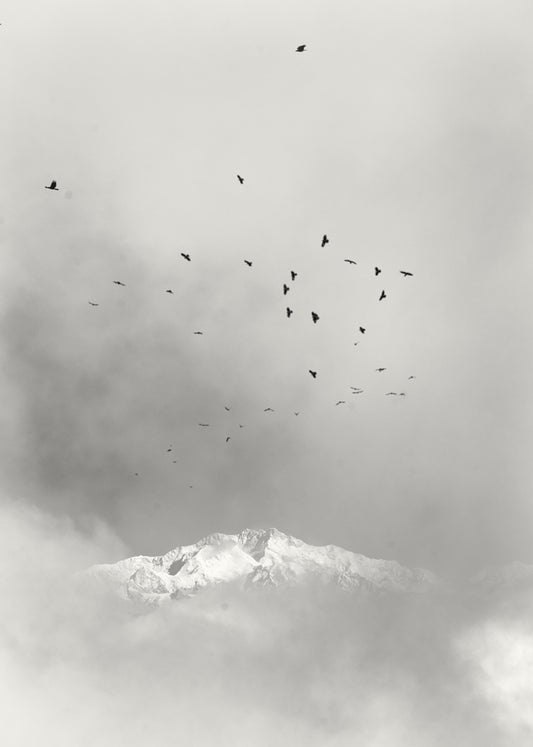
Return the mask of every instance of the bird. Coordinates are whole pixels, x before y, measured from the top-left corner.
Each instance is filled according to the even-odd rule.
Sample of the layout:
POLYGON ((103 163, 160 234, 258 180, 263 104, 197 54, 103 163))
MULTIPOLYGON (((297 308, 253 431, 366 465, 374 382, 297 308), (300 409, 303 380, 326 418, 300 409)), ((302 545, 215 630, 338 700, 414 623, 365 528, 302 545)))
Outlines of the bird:
POLYGON ((290 289, 285 283, 283 286, 283 293, 285 296, 290 289))
POLYGON ((203 335, 203 332, 199 331, 196 331, 192 334, 197 335, 203 335))
POLYGON ((120 281, 113 281, 114 284, 125 287, 125 284, 120 281))
POLYGON ((181 256, 185 259, 190 262, 191 261, 190 256, 189 254, 181 253, 181 256))
POLYGON ((313 312, 311 312, 312 318, 314 323, 316 324, 316 323, 319 319, 320 318, 317 313, 313 312))
POLYGON ((366 330, 367 329, 360 326, 359 329, 359 330, 363 335, 365 332, 366 330))
POLYGON ((264 409, 264 412, 274 412, 274 410, 272 408, 268 407, 264 409))
POLYGON ((241 424, 239 424, 239 428, 243 428, 244 426, 241 424))
POLYGON ((413 375, 412 375, 408 377, 408 381, 409 380, 417 378, 413 375))
POLYGON ((293 310, 288 307, 287 306, 286 311, 287 317, 290 318, 290 316, 294 313, 293 310))
POLYGON ((173 462, 171 463, 176 464, 177 462, 177 460, 173 460, 173 462))
POLYGON ((357 346, 359 343, 357 342, 352 343, 355 345, 353 346, 357 346))
POLYGON ((406 271, 400 271, 401 274, 405 277, 409 276, 413 276, 413 273, 406 271))
POLYGON ((336 402, 336 406, 340 405, 341 404, 345 404, 346 402, 341 400, 341 401, 336 402))
POLYGON ((209 427, 209 424, 201 423, 197 424, 202 427, 209 427))
POLYGON ((306 44, 302 44, 304 45, 300 45, 296 48, 296 52, 302 52, 306 51, 306 44))
POLYGON ((349 259, 345 259, 344 262, 355 265, 357 264, 356 261, 349 259))
POLYGON ((244 178, 237 174, 237 177, 241 185, 244 183, 244 178))
POLYGON ((395 392, 390 392, 386 393, 386 396, 391 396, 391 395, 395 396, 398 394, 395 392))
POLYGON ((45 188, 51 190, 55 191, 59 191, 57 187, 57 183, 54 179, 50 184, 49 186, 45 186, 45 188))
POLYGON ((225 407, 224 409, 229 412, 231 409, 230 407, 225 406, 225 407))
POLYGON ((379 298, 379 302, 387 297, 384 290, 383 289, 379 298))
POLYGON ((88 304, 95 307, 100 306, 98 305, 100 304, 96 303, 89 301, 88 304))
POLYGON ((358 390, 354 390, 353 389, 352 394, 359 394, 364 392, 363 388, 358 390))
POLYGON ((297 416, 299 415, 299 412, 294 412, 294 415, 297 416))
POLYGON ((170 289, 168 289, 164 292, 171 294, 173 294, 173 291, 170 289))
POLYGON ((400 391, 399 396, 406 396, 405 392, 401 392, 400 391))
POLYGON ((326 234, 324 234, 322 240, 321 244, 322 248, 328 243, 329 243, 329 240, 326 234))
POLYGON ((386 370, 386 368, 382 367, 375 369, 377 372, 382 372, 386 370))
POLYGON ((139 476, 139 473, 134 473, 135 476, 139 476))
POLYGON ((244 263, 250 267, 252 267, 252 261, 246 260, 244 260, 244 263))
POLYGON ((227 436, 226 439, 226 443, 228 443, 230 439, 230 436, 227 436))
POLYGON ((316 379, 317 373, 316 371, 309 370, 309 372, 313 378, 314 379, 316 379))
POLYGON ((172 451, 172 447, 171 447, 167 449, 167 453, 171 452, 172 451))
POLYGON ((374 267, 375 275, 376 276, 380 274, 381 273, 381 269, 378 267, 374 267))
POLYGON ((296 272, 291 270, 290 272, 291 276, 291 280, 294 281, 296 279, 297 275, 297 273, 296 272))

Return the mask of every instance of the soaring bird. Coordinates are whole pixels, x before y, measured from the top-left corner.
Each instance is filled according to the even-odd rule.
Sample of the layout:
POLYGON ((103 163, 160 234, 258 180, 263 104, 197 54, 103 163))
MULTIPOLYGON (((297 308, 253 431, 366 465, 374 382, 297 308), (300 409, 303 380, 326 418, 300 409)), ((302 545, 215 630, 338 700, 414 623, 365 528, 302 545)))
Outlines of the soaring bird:
POLYGON ((319 319, 320 318, 317 313, 313 312, 311 312, 313 322, 316 324, 316 323, 319 319))
POLYGON ((290 289, 285 283, 283 286, 283 293, 285 296, 290 289))
POLYGON ((202 427, 209 427, 209 424, 201 423, 197 424, 202 427))
POLYGON ((57 183, 55 180, 51 181, 51 182, 49 186, 45 186, 45 188, 50 190, 59 191, 57 187, 57 183))
POLYGON ((321 244, 322 248, 328 243, 329 243, 329 240, 326 234, 323 236, 321 244))
POLYGON ((244 260, 244 263, 250 267, 252 267, 252 261, 244 260))
POLYGON ((300 45, 296 48, 296 52, 302 52, 306 51, 306 44, 302 44, 304 45, 300 45))
POLYGON ((287 317, 290 318, 290 316, 294 313, 293 310, 288 307, 287 306, 286 311, 287 317))
POLYGON ((196 331, 192 334, 199 335, 203 335, 203 332, 199 331, 196 331))
POLYGON ((386 368, 382 367, 375 369, 377 372, 382 372, 386 370, 386 368))
POLYGON ((364 392, 364 390, 363 389, 357 389, 359 390, 354 390, 353 389, 352 394, 360 394, 364 392))
POLYGON ((391 395, 395 396, 398 394, 395 392, 390 392, 386 393, 386 396, 391 396, 391 395))
POLYGON ((413 273, 406 271, 400 271, 401 274, 405 277, 409 276, 413 276, 413 273))
POLYGON ((366 330, 367 329, 360 326, 359 329, 359 330, 363 335, 365 332, 366 330))
POLYGON ((413 375, 412 375, 408 377, 408 381, 409 380, 417 378, 413 375))
POLYGON ((231 409, 230 407, 225 406, 225 410, 229 412, 231 409))
POLYGON ((300 415, 298 414, 300 413, 295 411, 294 414, 296 416, 300 415))
POLYGON ((294 281, 296 279, 297 275, 297 273, 296 272, 291 270, 290 275, 291 273, 291 280, 294 281))
POLYGON ((317 373, 316 371, 309 370, 309 372, 314 379, 316 379, 317 373))
POLYGON ((190 262, 191 260, 190 256, 189 254, 181 253, 181 256, 185 259, 190 262))
POLYGON ((226 439, 226 443, 228 443, 230 439, 230 436, 227 436, 226 439))
POLYGON ((268 407, 264 409, 264 412, 274 412, 274 410, 272 408, 268 407))
POLYGON ((237 177, 241 185, 244 183, 244 178, 237 174, 237 177))
POLYGON ((113 281, 114 284, 125 287, 125 284, 120 281, 113 281))
POLYGON ((357 264, 356 261, 349 259, 345 259, 344 262, 355 265, 357 264))
POLYGON ((341 405, 339 404, 344 404, 347 402, 343 401, 338 401, 337 403, 336 401, 336 406, 341 405))
POLYGON ((381 273, 381 269, 377 267, 374 268, 375 272, 375 276, 379 275, 381 273))
POLYGON ((167 453, 171 452, 172 451, 172 447, 171 447, 167 449, 167 453))
POLYGON ((96 303, 89 301, 88 304, 95 307, 100 306, 98 305, 100 304, 96 303))
POLYGON ((400 391, 399 396, 406 396, 405 392, 401 392, 400 391))
POLYGON ((170 289, 168 289, 164 292, 171 294, 173 294, 173 291, 170 289))
POLYGON ((383 289, 379 298, 379 302, 387 297, 384 290, 383 289))

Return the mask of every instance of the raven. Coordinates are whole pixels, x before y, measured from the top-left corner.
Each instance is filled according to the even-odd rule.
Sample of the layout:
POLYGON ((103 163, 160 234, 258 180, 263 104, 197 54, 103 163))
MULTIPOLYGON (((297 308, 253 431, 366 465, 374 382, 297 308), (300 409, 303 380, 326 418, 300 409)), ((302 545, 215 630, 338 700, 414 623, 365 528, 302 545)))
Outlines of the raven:
POLYGON ((317 313, 313 312, 311 312, 312 318, 314 323, 316 324, 316 323, 319 319, 320 318, 317 313))
POLYGON ((374 268, 375 272, 375 276, 379 275, 381 273, 381 269, 377 267, 374 268))
POLYGON ((190 256, 189 254, 181 253, 181 256, 185 259, 190 262, 191 261, 190 256))
POLYGON ((317 373, 316 371, 309 370, 309 372, 314 379, 316 379, 317 373))
POLYGON ((321 244, 322 248, 328 243, 329 243, 329 240, 326 234, 323 236, 321 244))
POLYGON ((401 274, 405 277, 409 276, 413 276, 413 273, 405 271, 400 271, 401 274))
POLYGON ((387 297, 384 290, 383 289, 379 298, 379 302, 387 297))
POLYGON ((237 175, 237 177, 241 185, 244 183, 244 178, 239 175, 237 175))
POLYGON ((59 191, 57 187, 57 183, 54 179, 49 186, 45 186, 45 188, 50 190, 59 191))

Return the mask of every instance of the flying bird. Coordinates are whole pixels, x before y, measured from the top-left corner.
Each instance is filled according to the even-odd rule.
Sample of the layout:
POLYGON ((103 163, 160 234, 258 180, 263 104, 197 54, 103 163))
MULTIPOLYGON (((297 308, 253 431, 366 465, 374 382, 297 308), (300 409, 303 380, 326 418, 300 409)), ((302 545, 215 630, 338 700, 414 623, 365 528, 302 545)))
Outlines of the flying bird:
POLYGON ((363 335, 365 332, 366 330, 367 329, 360 326, 359 329, 359 330, 363 335))
POLYGON ((382 372, 386 370, 386 368, 382 367, 375 369, 377 372, 382 372))
POLYGON ((400 271, 401 274, 405 277, 409 276, 413 276, 413 273, 406 271, 400 271))
POLYGON ((299 412, 294 412, 294 415, 297 416, 299 415, 299 412))
POLYGON ((96 303, 89 301, 88 304, 95 307, 100 306, 98 305, 100 304, 96 303))
POLYGON ((405 392, 401 392, 400 391, 399 396, 406 396, 405 392))
POLYGON ((244 183, 244 178, 237 174, 237 177, 241 185, 244 183))
POLYGON ((381 273, 381 269, 377 267, 374 268, 375 274, 375 276, 379 275, 381 273))
POLYGON ((313 378, 314 379, 316 379, 317 373, 316 371, 309 370, 309 372, 313 378))
POLYGON ((49 186, 45 186, 45 188, 50 190, 59 191, 57 187, 57 183, 55 180, 51 181, 51 182, 49 186))
POLYGON ((355 265, 357 264, 356 261, 349 259, 345 259, 344 262, 355 265))
POLYGON ((287 317, 290 318, 290 316, 294 313, 293 310, 288 307, 287 306, 286 311, 287 317))
POLYGON ((189 254, 181 253, 181 256, 185 259, 190 262, 191 261, 190 256, 189 254))
POLYGON ((302 52, 306 51, 306 44, 302 44, 304 45, 300 45, 296 48, 296 52, 302 52))
POLYGON ((291 273, 291 280, 294 281, 296 279, 297 275, 297 273, 296 272, 291 270, 290 275, 291 273))
POLYGON ((415 379, 416 377, 412 375, 408 377, 408 380, 415 379))
POLYGON ((226 443, 228 443, 230 439, 230 436, 227 436, 226 439, 226 443))
POLYGON ((252 261, 244 260, 244 263, 250 267, 252 267, 252 261))
POLYGON ((353 346, 357 346, 359 343, 357 342, 352 343, 355 345, 353 346))
POLYGON ((390 392, 386 393, 386 396, 391 396, 391 395, 395 396, 398 394, 395 392, 390 392))
POLYGON ((170 289, 168 289, 164 292, 171 294, 173 294, 173 291, 170 289))
POLYGON ((326 234, 324 234, 322 240, 321 245, 322 249, 328 242, 329 244, 329 240, 326 234))
POLYGON ((199 331, 196 331, 192 334, 197 335, 203 335, 203 332, 199 331))
POLYGON ((379 302, 387 297, 384 290, 383 289, 379 298, 379 302))
POLYGON ((268 407, 264 409, 264 412, 274 412, 274 410, 272 408, 268 407))
POLYGON ((197 424, 202 427, 209 427, 209 424, 201 423, 197 424))
POLYGON ((320 318, 317 313, 313 312, 311 312, 313 322, 316 324, 316 323, 319 319, 320 318))
POLYGON ((114 284, 125 287, 125 284, 120 281, 113 281, 114 284))
POLYGON ((343 401, 338 401, 337 403, 336 401, 336 406, 341 405, 339 404, 344 404, 347 402, 343 401))
POLYGON ((172 451, 172 448, 168 448, 167 450, 167 454, 168 453, 172 451))
POLYGON ((230 407, 225 406, 225 407, 224 409, 229 412, 231 409, 230 407))
POLYGON ((285 296, 290 289, 285 283, 283 286, 283 293, 285 296))

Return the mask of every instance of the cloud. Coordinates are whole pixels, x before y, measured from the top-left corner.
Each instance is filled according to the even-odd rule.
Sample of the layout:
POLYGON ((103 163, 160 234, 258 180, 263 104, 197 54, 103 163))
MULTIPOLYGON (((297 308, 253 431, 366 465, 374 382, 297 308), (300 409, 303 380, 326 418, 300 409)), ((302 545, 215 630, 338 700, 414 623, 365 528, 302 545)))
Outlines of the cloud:
POLYGON ((218 587, 183 603, 177 602, 157 610, 137 609, 79 579, 76 572, 98 560, 113 560, 128 551, 104 525, 94 525, 82 533, 67 520, 53 517, 25 504, 4 502, 0 518, 1 593, 3 604, 0 645, 3 676, 0 694, 5 708, 0 728, 2 744, 107 747, 193 743, 197 745, 311 745, 333 747, 427 747, 451 744, 490 745, 526 744, 533 725, 527 711, 532 684, 526 673, 533 654, 532 633, 517 622, 505 629, 485 624, 488 617, 451 597, 354 597, 312 587, 288 592, 260 591, 245 593, 230 587, 218 587))

